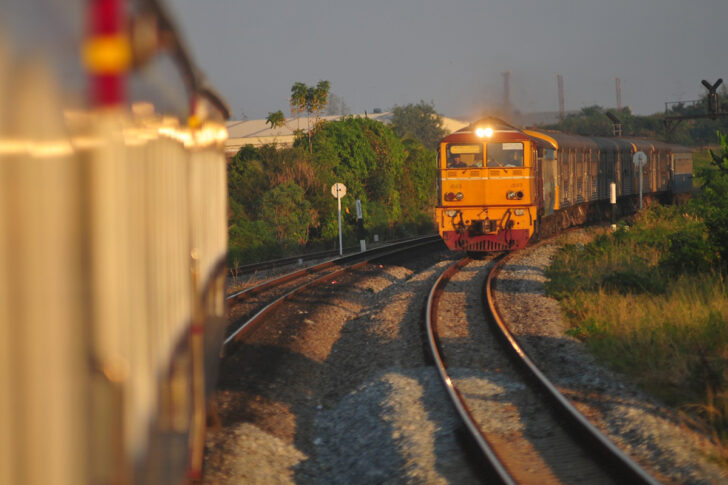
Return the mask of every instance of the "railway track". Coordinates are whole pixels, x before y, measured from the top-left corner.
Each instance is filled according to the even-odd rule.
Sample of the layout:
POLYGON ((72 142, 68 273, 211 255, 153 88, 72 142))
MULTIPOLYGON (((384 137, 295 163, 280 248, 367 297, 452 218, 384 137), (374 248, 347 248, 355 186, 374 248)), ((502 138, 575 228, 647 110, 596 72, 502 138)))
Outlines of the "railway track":
POLYGON ((271 312, 295 295, 314 285, 321 284, 334 279, 347 272, 353 271, 376 261, 409 251, 442 244, 438 235, 412 239, 380 247, 364 252, 333 259, 271 279, 252 287, 233 293, 226 298, 232 308, 229 312, 237 323, 229 327, 223 346, 223 351, 237 341, 241 340, 259 324, 271 312))
POLYGON ((493 297, 492 282, 505 258, 499 257, 489 263, 491 267, 483 286, 483 308, 490 323, 490 339, 501 343, 489 347, 490 352, 489 363, 497 372, 521 379, 518 393, 522 408, 528 408, 527 429, 520 433, 512 433, 508 440, 484 430, 480 423, 478 408, 483 408, 482 397, 465 386, 466 380, 449 371, 453 366, 448 361, 458 362, 451 339, 442 338, 439 331, 447 326, 448 310, 444 295, 449 282, 473 261, 464 257, 445 270, 433 286, 428 297, 426 322, 429 345, 439 374, 458 413, 479 451, 480 459, 489 479, 501 483, 622 483, 658 483, 591 425, 539 370, 519 345, 502 320, 493 297), (514 437, 525 442, 517 443, 514 437), (452 349, 454 358, 448 354, 452 349))
MULTIPOLYGON (((301 265, 306 261, 311 261, 336 258, 340 255, 338 249, 333 249, 298 255, 243 265, 238 265, 228 270, 229 276, 234 277, 253 274, 262 271, 287 267, 285 266, 301 265)), ((370 245, 370 251, 374 250, 376 245, 385 245, 380 247, 387 247, 393 244, 404 244, 422 239, 421 235, 389 243, 372 243, 375 245, 370 245)), ((355 257, 361 255, 359 246, 344 248, 344 253, 348 256, 355 257)))
MULTIPOLYGON (((277 481, 312 483, 479 483, 495 474, 492 469, 486 473, 462 442, 465 428, 449 400, 430 356, 422 320, 432 285, 456 256, 440 248, 403 252, 335 277, 328 274, 340 270, 345 263, 265 291, 238 295, 229 308, 245 307, 245 316, 229 318, 235 331, 266 305, 312 280, 327 278, 287 297, 284 304, 261 319, 254 332, 246 331, 231 339, 226 347, 214 402, 219 418, 206 443, 205 468, 210 483, 266 483, 277 481)), ((605 466, 551 415, 550 408, 503 351, 501 342, 492 334, 483 312, 481 294, 493 258, 469 262, 448 279, 436 313, 439 349, 447 363, 449 379, 464 398, 485 440, 511 480, 520 483, 651 483, 649 476, 635 479, 623 473, 605 474, 605 466)), ((556 311, 541 299, 537 273, 549 253, 549 248, 510 261, 497 280, 495 291, 503 314, 529 352, 566 395, 616 443, 660 481, 686 483, 723 475, 706 468, 688 469, 697 459, 685 453, 675 460, 675 452, 691 442, 685 430, 664 422, 665 412, 642 399, 612 376, 603 374, 579 351, 577 343, 561 339, 562 330, 552 319, 556 311), (536 323, 526 322, 522 314, 536 315, 536 323), (662 443, 667 431, 675 442, 662 443)), ((494 484, 508 479, 490 478, 494 484)))

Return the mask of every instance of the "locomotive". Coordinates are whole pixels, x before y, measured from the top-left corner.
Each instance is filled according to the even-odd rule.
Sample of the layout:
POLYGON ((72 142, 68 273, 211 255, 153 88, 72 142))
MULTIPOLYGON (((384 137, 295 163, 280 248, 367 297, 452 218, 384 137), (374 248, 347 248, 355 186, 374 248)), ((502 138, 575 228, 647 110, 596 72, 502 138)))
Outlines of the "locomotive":
POLYGON ((609 216, 613 185, 619 214, 633 212, 638 203, 641 177, 643 195, 646 199, 673 200, 688 197, 692 187, 692 151, 687 147, 650 140, 623 137, 615 138, 578 136, 537 129, 519 129, 497 118, 485 118, 441 139, 437 154, 437 194, 436 219, 440 236, 450 250, 462 250, 473 253, 522 249, 530 240, 555 233, 564 228, 609 216), (642 177, 632 160, 636 152, 646 153, 642 177))
POLYGON ((0 484, 182 484, 201 474, 207 401, 213 387, 225 325, 225 259, 227 251, 225 124, 229 109, 196 69, 160 0, 34 0, 5 5, 0 21, 0 397, 0 484))

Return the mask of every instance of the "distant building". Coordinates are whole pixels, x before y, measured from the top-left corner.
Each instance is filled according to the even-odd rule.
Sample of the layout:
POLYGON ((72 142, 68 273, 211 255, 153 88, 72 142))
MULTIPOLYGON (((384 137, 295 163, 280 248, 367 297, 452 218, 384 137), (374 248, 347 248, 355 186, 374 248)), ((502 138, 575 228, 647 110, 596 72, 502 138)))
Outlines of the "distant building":
MULTIPOLYGON (((295 131, 299 129, 305 132, 307 128, 307 120, 305 116, 287 119, 284 126, 272 128, 267 124, 265 119, 257 120, 246 120, 230 121, 226 123, 229 136, 224 150, 228 156, 234 156, 240 148, 246 145, 260 146, 268 144, 274 144, 285 147, 292 146, 295 139, 295 131)), ((468 125, 470 123, 450 118, 442 117, 443 127, 447 133, 451 133, 468 125)), ((367 118, 387 123, 391 122, 392 113, 388 112, 366 114, 367 118)), ((334 121, 343 117, 342 115, 322 116, 320 120, 334 121)), ((364 114, 347 115, 347 116, 364 117, 364 114)))

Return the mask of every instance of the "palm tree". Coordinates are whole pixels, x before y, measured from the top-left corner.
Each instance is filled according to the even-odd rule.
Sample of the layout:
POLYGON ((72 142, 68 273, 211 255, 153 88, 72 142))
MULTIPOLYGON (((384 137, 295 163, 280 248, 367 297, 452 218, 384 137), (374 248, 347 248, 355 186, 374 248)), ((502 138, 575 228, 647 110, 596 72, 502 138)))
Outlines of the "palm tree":
POLYGON ((286 121, 283 111, 279 110, 275 112, 269 112, 266 120, 266 124, 270 124, 271 129, 279 127, 284 126, 286 121))
MULTIPOLYGON (((291 108, 291 115, 296 117, 298 121, 298 114, 306 111, 307 103, 308 87, 303 82, 295 82, 291 89, 291 96, 289 101, 291 108)), ((296 129, 300 129, 300 124, 298 124, 296 129)))
POLYGON ((292 86, 291 91, 290 103, 292 115, 305 112, 307 113, 307 127, 310 152, 312 149, 312 144, 311 140, 312 132, 310 114, 315 114, 314 126, 318 124, 320 114, 327 104, 328 100, 330 86, 330 82, 322 80, 314 87, 308 87, 305 83, 297 82, 292 86))

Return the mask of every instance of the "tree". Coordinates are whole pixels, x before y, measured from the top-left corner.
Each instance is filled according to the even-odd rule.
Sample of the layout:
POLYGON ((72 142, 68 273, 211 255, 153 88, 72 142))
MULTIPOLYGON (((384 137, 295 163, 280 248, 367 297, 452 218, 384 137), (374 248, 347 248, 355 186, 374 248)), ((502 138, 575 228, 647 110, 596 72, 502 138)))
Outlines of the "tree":
POLYGON ((307 108, 309 112, 314 114, 317 122, 322 112, 327 107, 330 88, 330 81, 323 80, 318 82, 315 88, 308 88, 313 91, 310 95, 310 102, 307 108))
POLYGON ((728 266, 728 199, 726 195, 728 191, 728 136, 718 133, 721 148, 718 153, 710 151, 712 162, 711 166, 699 170, 699 175, 706 181, 697 198, 697 207, 696 214, 702 217, 709 231, 709 238, 720 256, 724 269, 728 266))
POLYGON ((238 152, 228 165, 228 191, 230 200, 239 205, 240 209, 237 215, 244 215, 246 219, 253 220, 260 209, 260 201, 265 191, 270 185, 266 168, 261 161, 259 150, 251 145, 244 145, 238 152))
POLYGON ((266 120, 266 124, 270 124, 271 129, 279 127, 284 126, 286 121, 283 111, 279 110, 275 112, 269 112, 266 120))
POLYGON ((441 115, 436 112, 433 104, 428 104, 421 100, 418 104, 409 104, 405 106, 395 106, 392 111, 392 128, 395 133, 402 138, 412 138, 419 141, 426 147, 434 150, 446 133, 443 127, 443 123, 441 115))
POLYGON ((404 141, 404 146, 407 151, 407 157, 405 161, 403 175, 400 182, 400 192, 402 196, 402 203, 405 219, 413 221, 420 219, 427 219, 436 203, 436 153, 432 150, 428 149, 416 140, 409 139, 404 141))
POLYGON ((327 189, 335 182, 343 182, 347 187, 347 198, 351 195, 351 200, 360 199, 364 205, 366 227, 370 229, 375 226, 390 227, 401 220, 402 213, 401 200, 398 187, 402 178, 404 161, 407 155, 403 145, 389 127, 380 122, 365 118, 347 117, 337 121, 324 123, 315 133, 312 140, 315 148, 312 155, 315 173, 321 178, 324 190, 317 194, 312 194, 311 200, 314 207, 321 216, 321 235, 325 238, 336 236, 336 221, 335 200, 327 189))
MULTIPOLYGON (((281 256, 297 244, 321 244, 336 238, 338 230, 336 202, 329 189, 334 182, 344 182, 348 187, 345 202, 351 211, 357 198, 363 202, 365 228, 379 233, 391 235, 405 227, 408 232, 414 225, 421 229, 425 223, 433 224, 431 215, 435 188, 435 154, 413 139, 402 142, 386 124, 367 118, 346 117, 340 120, 320 124, 312 133, 313 153, 309 148, 308 140, 302 136, 296 139, 293 147, 278 147, 272 144, 255 147, 248 145, 242 147, 228 165, 229 220, 230 254, 241 263, 281 256)), ((352 241, 356 230, 352 220, 344 226, 344 237, 352 241)))
POLYGON ((311 207, 310 203, 305 199, 305 193, 303 189, 294 183, 288 182, 272 189, 264 194, 261 215, 261 220, 265 222, 272 227, 278 241, 283 243, 292 242, 302 245, 308 241, 310 228, 317 224, 317 214, 311 207))
POLYGON ((310 87, 303 83, 299 82, 294 83, 291 89, 290 105, 292 114, 307 113, 307 123, 309 146, 309 150, 312 150, 311 142, 312 130, 310 116, 313 114, 315 118, 314 128, 318 124, 318 120, 321 113, 327 106, 330 87, 330 82, 325 80, 320 80, 317 85, 310 87))

